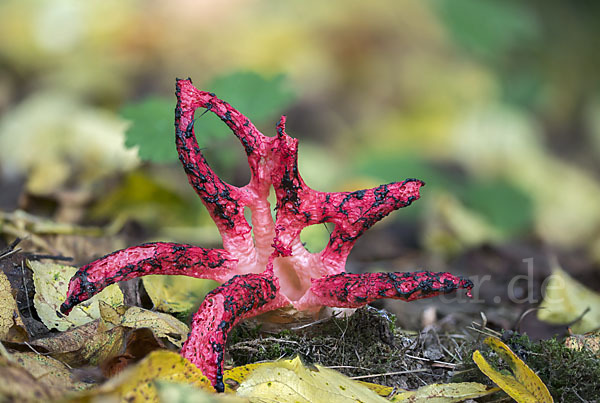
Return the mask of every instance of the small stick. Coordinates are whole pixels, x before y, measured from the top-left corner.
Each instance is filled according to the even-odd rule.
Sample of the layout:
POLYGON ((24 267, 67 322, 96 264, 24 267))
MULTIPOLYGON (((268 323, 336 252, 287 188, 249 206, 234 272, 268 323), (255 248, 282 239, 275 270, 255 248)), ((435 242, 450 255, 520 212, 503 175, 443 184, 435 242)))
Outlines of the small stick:
POLYGON ((407 354, 405 354, 406 357, 422 361, 425 361, 433 363, 440 365, 446 366, 454 368, 457 365, 455 364, 449 363, 441 361, 433 360, 432 360, 425 358, 414 356, 407 354))
POLYGON ((59 255, 33 254, 35 253, 24 253, 23 255, 33 260, 38 260, 45 259, 63 261, 73 261, 73 258, 71 257, 59 255))
POLYGON ((360 379, 371 378, 381 376, 387 376, 405 374, 423 372, 427 372, 430 370, 426 369, 417 369, 413 370, 409 370, 393 372, 382 373, 378 374, 366 375, 362 376, 350 377, 350 379, 357 380, 355 379, 360 379))

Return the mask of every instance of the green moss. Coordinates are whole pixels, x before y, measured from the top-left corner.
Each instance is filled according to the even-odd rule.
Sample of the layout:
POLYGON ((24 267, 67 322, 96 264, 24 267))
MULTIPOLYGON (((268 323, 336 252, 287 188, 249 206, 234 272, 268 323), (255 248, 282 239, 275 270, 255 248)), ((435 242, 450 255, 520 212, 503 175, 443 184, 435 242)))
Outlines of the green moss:
MULTIPOLYGON (((325 366, 331 366, 348 376, 358 376, 397 372, 402 370, 423 369, 423 360, 406 359, 405 354, 420 355, 419 346, 415 341, 418 337, 415 333, 409 337, 395 328, 393 316, 386 312, 369 307, 357 311, 351 317, 331 318, 324 322, 296 330, 287 329, 276 333, 268 334, 250 323, 245 323, 233 329, 229 338, 227 351, 231 359, 229 364, 237 366, 264 360, 276 360, 284 357, 289 358, 300 355, 305 363, 318 363, 325 366)), ((431 374, 416 371, 414 375, 391 375, 369 378, 368 381, 393 386, 400 383, 402 387, 419 387, 425 378, 432 383, 449 378, 445 372, 441 374, 432 369, 431 374)))

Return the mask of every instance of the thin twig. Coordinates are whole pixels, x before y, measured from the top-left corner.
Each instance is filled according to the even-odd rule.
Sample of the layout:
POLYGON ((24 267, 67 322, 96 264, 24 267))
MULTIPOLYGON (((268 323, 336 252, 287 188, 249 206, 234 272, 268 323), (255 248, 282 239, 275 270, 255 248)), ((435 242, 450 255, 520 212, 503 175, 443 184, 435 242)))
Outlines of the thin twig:
POLYGON ((34 316, 33 315, 31 309, 31 305, 26 284, 25 270, 24 267, 24 261, 21 261, 22 276, 23 290, 24 288, 25 297, 27 302, 27 306, 30 318, 34 316))
POLYGON ((267 338, 262 339, 262 341, 272 341, 282 343, 297 344, 301 344, 296 341, 290 340, 280 339, 271 337, 267 337, 267 338))
POLYGON ((38 351, 30 344, 26 341, 25 341, 22 343, 29 347, 32 351, 38 355, 46 356, 44 355, 47 355, 38 351))
POLYGON ((319 324, 327 321, 339 315, 341 313, 339 312, 334 312, 331 317, 328 317, 317 320, 310 323, 295 327, 291 327, 290 330, 298 330, 302 329, 319 324))
POLYGON ((340 365, 338 366, 327 366, 324 368, 333 369, 362 369, 360 370, 370 371, 371 369, 363 367, 355 366, 344 365, 340 365))
POLYGON ((360 376, 350 377, 350 379, 354 379, 355 380, 357 379, 374 378, 372 377, 387 376, 405 374, 423 372, 427 372, 430 370, 426 369, 414 369, 416 370, 412 370, 400 371, 383 373, 360 376))
MULTIPOLYGON (((487 336, 491 336, 499 338, 502 337, 500 333, 488 328, 484 328, 484 330, 482 330, 478 329, 473 326, 467 326, 466 328, 487 336)), ((479 326, 479 324, 475 322, 472 322, 475 324, 479 326)))
POLYGON ((18 249, 14 249, 7 251, 9 252, 4 253, 1 255, 0 256, 0 260, 1 260, 5 258, 21 251, 23 249, 19 248, 16 248, 18 249))
POLYGON ((33 260, 38 260, 45 259, 63 261, 71 261, 74 259, 71 257, 60 255, 39 254, 29 253, 24 253, 23 255, 33 260))
POLYGON ((450 356, 456 361, 459 361, 459 359, 447 348, 442 344, 440 344, 440 347, 450 356))
POLYGON ((453 368, 457 365, 455 364, 441 361, 433 360, 432 360, 425 358, 414 356, 407 354, 405 354, 405 358, 406 357, 422 361, 431 362, 429 363, 434 363, 446 366, 450 366, 453 368))
POLYGON ((0 254, 0 260, 22 250, 21 248, 16 249, 16 247, 22 240, 22 238, 18 237, 16 237, 14 241, 4 250, 1 256, 0 254))

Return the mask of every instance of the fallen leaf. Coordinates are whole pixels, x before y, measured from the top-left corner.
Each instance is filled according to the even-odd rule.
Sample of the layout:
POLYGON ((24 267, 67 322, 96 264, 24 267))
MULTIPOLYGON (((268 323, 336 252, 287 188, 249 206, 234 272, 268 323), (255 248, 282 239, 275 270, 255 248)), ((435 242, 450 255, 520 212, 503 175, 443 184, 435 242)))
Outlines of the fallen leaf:
POLYGON ((45 386, 55 394, 63 394, 68 392, 77 391, 88 389, 91 385, 73 379, 69 368, 63 363, 51 357, 31 352, 17 352, 11 354, 15 363, 22 367, 40 383, 45 386))
POLYGON ((14 297, 12 293, 12 289, 9 281, 6 275, 0 270, 0 340, 12 342, 20 342, 28 340, 28 334, 22 320, 14 297))
POLYGON ((597 329, 600 325, 600 295, 582 285, 569 276, 555 261, 552 274, 547 280, 544 298, 537 313, 540 320, 555 324, 567 324, 572 322, 577 319, 589 308, 589 311, 579 320, 572 325, 572 330, 576 333, 580 334, 597 329))
POLYGON ((380 396, 387 398, 389 396, 393 393, 407 392, 405 390, 400 388, 381 385, 373 383, 366 382, 360 381, 356 381, 360 384, 363 385, 371 390, 380 396))
POLYGON ((261 365, 264 365, 260 363, 252 363, 254 364, 249 364, 232 368, 224 371, 223 378, 225 384, 230 386, 236 388, 249 377, 251 373, 261 365))
POLYGON ((157 338, 164 338, 180 348, 187 338, 189 331, 189 327, 185 324, 174 317, 168 314, 148 310, 138 307, 128 307, 122 306, 114 307, 100 300, 99 305, 100 315, 105 321, 113 325, 136 329, 149 328, 157 338))
POLYGON ((111 285, 92 298, 76 306, 68 316, 58 316, 57 312, 61 304, 65 302, 69 280, 76 272, 78 268, 51 263, 42 263, 38 261, 28 261, 27 265, 32 269, 36 293, 34 297, 34 306, 43 323, 50 329, 55 329, 62 331, 88 323, 100 317, 98 301, 102 300, 113 306, 123 305, 123 294, 117 285, 111 285))
MULTIPOLYGON (((234 390, 251 375, 254 370, 264 364, 261 363, 254 363, 233 368, 224 372, 224 382, 226 385, 225 393, 233 393, 234 390)), ((355 381, 366 387, 380 396, 384 397, 388 397, 392 392, 405 391, 405 390, 372 383, 360 381, 355 381)))
POLYGON ((425 206, 428 210, 426 217, 425 238, 426 247, 433 251, 447 253, 455 253, 465 248, 488 242, 494 243, 502 239, 499 231, 495 228, 480 214, 467 208, 461 201, 449 192, 440 192, 425 206))
MULTIPOLYGON (((535 121, 520 110, 505 104, 478 104, 474 108, 466 109, 449 136, 451 143, 447 152, 451 149, 453 155, 458 156, 457 161, 476 177, 489 178, 504 178, 522 191, 533 204, 533 215, 535 231, 539 237, 553 245, 557 244, 564 247, 575 247, 586 244, 597 236, 597 229, 600 222, 600 187, 596 178, 583 168, 570 164, 548 150, 543 141, 544 137, 535 121), (579 189, 575 192, 563 192, 560 197, 556 197, 556 183, 568 183, 571 189, 579 189)), ((515 213, 521 215, 520 211, 515 213)))
POLYGON ((128 336, 125 350, 122 354, 113 357, 101 363, 100 369, 105 377, 112 377, 119 373, 128 366, 139 361, 151 352, 165 347, 163 343, 155 337, 151 329, 146 328, 136 329, 128 336))
POLYGON ((180 383, 176 383, 164 381, 156 381, 155 385, 158 392, 160 402, 179 403, 240 403, 249 402, 249 400, 230 395, 231 394, 219 394, 211 393, 193 386, 180 383))
POLYGON ((519 403, 526 402, 554 402, 546 386, 534 372, 506 346, 503 342, 496 338, 492 337, 487 337, 484 342, 489 345, 512 370, 512 374, 506 374, 495 369, 488 363, 478 350, 473 353, 473 360, 482 372, 493 381, 505 392, 519 403))
POLYGON ((91 107, 86 103, 64 91, 36 91, 25 98, 22 102, 3 118, 0 127, 0 166, 25 177, 28 192, 40 195, 52 194, 62 188, 77 189, 83 187, 92 188, 97 181, 131 169, 139 163, 135 151, 125 149, 123 142, 126 122, 117 116, 97 107, 91 107), (18 137, 11 133, 21 133, 18 137))
POLYGON ((489 395, 500 390, 499 388, 490 388, 485 385, 473 382, 466 382, 462 383, 433 384, 422 387, 415 391, 402 392, 394 396, 391 400, 393 402, 430 403, 446 403, 463 402, 463 401, 489 395))
POLYGON ((121 319, 121 326, 137 329, 142 328, 149 328, 158 338, 165 338, 175 345, 181 347, 187 338, 190 329, 187 325, 170 315, 163 313, 151 311, 138 307, 129 307, 121 319))
POLYGON ((145 289, 153 303, 155 309, 159 311, 173 313, 186 312, 192 310, 205 296, 210 291, 219 283, 210 280, 196 279, 184 276, 170 276, 150 275, 142 278, 145 289))
POLYGON ((116 356, 123 347, 125 330, 122 326, 118 326, 108 330, 100 318, 96 320, 68 331, 62 332, 55 336, 36 340, 29 343, 36 348, 42 348, 46 351, 53 357, 74 367, 79 367, 85 365, 97 365, 111 357, 116 356))
POLYGON ((0 401, 37 401, 48 401, 55 397, 50 388, 41 383, 22 367, 20 365, 10 362, 4 357, 0 356, 0 401))
POLYGON ((164 350, 154 351, 136 365, 128 369, 98 388, 78 396, 74 400, 78 401, 91 400, 104 401, 112 398, 120 401, 137 402, 148 401, 155 402, 159 401, 155 384, 158 380, 171 382, 184 383, 210 392, 214 391, 209 381, 198 368, 176 353, 164 350))
POLYGON ((117 326, 121 324, 122 320, 122 316, 124 315, 127 310, 127 307, 123 305, 117 306, 112 306, 101 300, 99 302, 99 310, 101 318, 107 323, 117 326))
POLYGON ((310 366, 304 366, 299 357, 289 360, 282 360, 274 362, 259 364, 252 372, 239 386, 236 391, 238 396, 249 398, 252 402, 328 402, 386 402, 386 400, 364 386, 333 370, 318 365, 310 366))

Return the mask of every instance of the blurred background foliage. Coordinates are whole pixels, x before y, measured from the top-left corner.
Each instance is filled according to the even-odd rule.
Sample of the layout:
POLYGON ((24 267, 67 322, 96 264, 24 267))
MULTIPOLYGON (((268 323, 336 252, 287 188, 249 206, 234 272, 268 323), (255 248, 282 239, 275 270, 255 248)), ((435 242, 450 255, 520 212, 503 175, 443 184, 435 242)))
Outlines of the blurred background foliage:
MULTIPOLYGON (((205 0, 148 1, 4 0, 0 4, 0 209, 8 211, 20 208, 67 222, 108 225, 116 233, 130 222, 139 225, 137 238, 183 241, 212 247, 220 242, 217 233, 179 166, 173 141, 174 77, 191 77, 198 88, 212 91, 250 117, 263 133, 272 136, 280 113, 288 115, 288 133, 300 139, 300 169, 307 183, 318 190, 353 190, 411 177, 424 179, 423 199, 380 224, 390 233, 408 231, 415 246, 447 258, 476 245, 528 238, 562 248, 581 251, 595 262, 600 262, 600 69, 600 2, 576 2, 464 0, 345 1, 205 0)), ((209 160, 221 177, 240 186, 250 178, 243 151, 223 123, 207 113, 196 121, 196 132, 209 160)), ((327 230, 302 233, 311 250, 321 249, 327 236, 327 230)))

